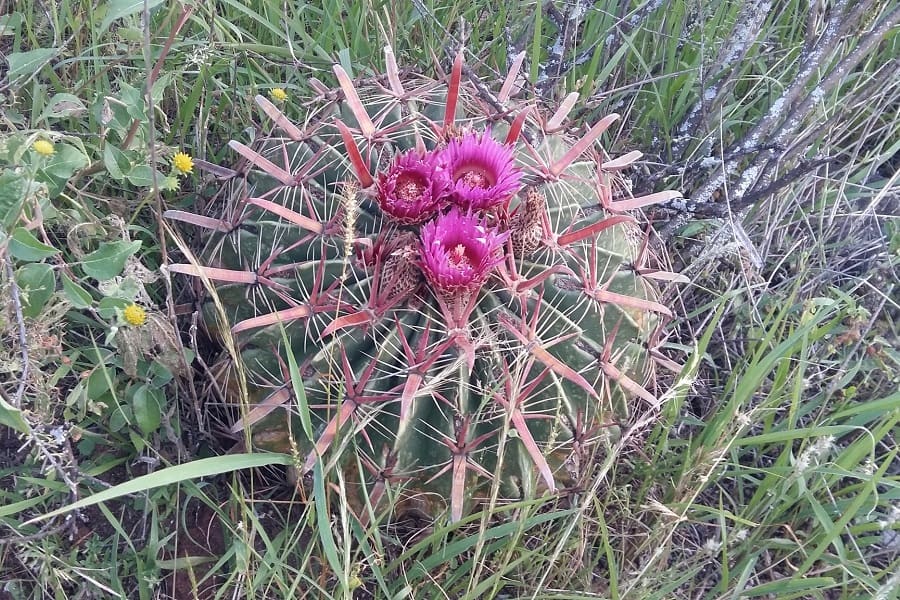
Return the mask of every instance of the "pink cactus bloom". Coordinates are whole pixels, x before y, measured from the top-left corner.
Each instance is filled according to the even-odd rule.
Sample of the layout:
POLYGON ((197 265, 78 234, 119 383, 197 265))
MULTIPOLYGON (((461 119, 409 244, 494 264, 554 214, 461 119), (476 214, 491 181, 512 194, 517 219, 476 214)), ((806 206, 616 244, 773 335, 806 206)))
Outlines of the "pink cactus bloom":
POLYGON ((454 294, 462 292, 473 293, 480 288, 494 267, 503 260, 503 246, 510 232, 499 233, 493 228, 486 225, 482 219, 470 213, 463 215, 455 205, 449 212, 424 225, 421 230, 421 256, 422 268, 429 283, 441 293, 454 294))
POLYGON ((395 221, 406 225, 419 224, 434 216, 451 191, 451 184, 446 166, 440 154, 431 151, 423 155, 413 150, 399 155, 387 172, 380 175, 378 183, 378 203, 383 212, 395 221))
POLYGON ((519 170, 514 167, 512 146, 502 145, 493 140, 489 131, 481 135, 472 133, 462 138, 450 141, 445 151, 453 184, 453 193, 455 202, 465 209, 485 210, 498 205, 510 197, 518 190, 521 176, 519 170))

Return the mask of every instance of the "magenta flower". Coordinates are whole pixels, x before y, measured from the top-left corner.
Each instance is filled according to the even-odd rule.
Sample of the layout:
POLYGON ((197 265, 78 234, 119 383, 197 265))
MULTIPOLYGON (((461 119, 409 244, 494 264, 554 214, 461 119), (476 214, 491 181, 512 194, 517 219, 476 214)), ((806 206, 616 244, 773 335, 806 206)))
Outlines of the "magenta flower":
POLYGON ((513 147, 499 144, 487 132, 479 136, 472 133, 460 139, 453 139, 445 150, 453 183, 454 198, 457 204, 467 209, 484 210, 500 204, 511 196, 518 190, 521 174, 514 166, 513 147))
POLYGON ((432 152, 422 155, 413 150, 399 155, 387 173, 380 175, 378 183, 378 203, 383 212, 398 222, 408 225, 421 223, 430 218, 435 214, 451 191, 451 184, 447 170, 443 160, 439 154, 432 152))
POLYGON ((449 212, 424 225, 421 230, 422 250, 421 254, 422 268, 429 283, 439 291, 448 294, 477 291, 497 264, 503 260, 503 244, 509 236, 508 232, 500 233, 485 224, 480 217, 470 214, 461 214, 459 208, 454 205, 449 212))

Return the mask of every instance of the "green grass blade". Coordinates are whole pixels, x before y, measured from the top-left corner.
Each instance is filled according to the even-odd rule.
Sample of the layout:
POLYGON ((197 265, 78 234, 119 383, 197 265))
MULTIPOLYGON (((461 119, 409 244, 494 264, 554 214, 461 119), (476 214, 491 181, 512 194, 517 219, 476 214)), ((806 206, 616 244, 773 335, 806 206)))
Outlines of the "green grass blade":
POLYGON ((33 523, 131 494, 143 492, 154 488, 190 480, 217 475, 238 470, 274 465, 291 465, 295 462, 290 455, 273 453, 263 454, 235 454, 202 459, 160 470, 117 485, 61 508, 29 520, 25 524, 33 523))

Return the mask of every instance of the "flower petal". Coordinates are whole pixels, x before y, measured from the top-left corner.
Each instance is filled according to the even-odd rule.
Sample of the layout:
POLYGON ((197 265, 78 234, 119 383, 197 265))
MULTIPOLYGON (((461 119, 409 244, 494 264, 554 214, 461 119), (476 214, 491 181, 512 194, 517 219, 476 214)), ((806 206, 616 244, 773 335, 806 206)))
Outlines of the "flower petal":
POLYGON ((433 152, 422 154, 412 150, 398 156, 389 170, 381 175, 378 182, 378 203, 383 212, 395 221, 406 225, 419 224, 434 216, 446 200, 451 190, 451 184, 444 160, 440 154, 433 152))
POLYGON ((509 236, 509 232, 500 233, 485 224, 481 218, 470 213, 462 214, 455 205, 449 212, 424 225, 421 231, 421 245, 422 267, 428 281, 437 291, 448 294, 477 291, 497 264, 503 260, 503 245, 509 236))
POLYGON ((519 188, 521 173, 514 167, 513 150, 511 146, 499 144, 490 137, 489 132, 479 135, 472 133, 460 139, 451 140, 446 150, 453 187, 454 201, 463 208, 477 210, 485 210, 501 204, 515 193, 519 188))

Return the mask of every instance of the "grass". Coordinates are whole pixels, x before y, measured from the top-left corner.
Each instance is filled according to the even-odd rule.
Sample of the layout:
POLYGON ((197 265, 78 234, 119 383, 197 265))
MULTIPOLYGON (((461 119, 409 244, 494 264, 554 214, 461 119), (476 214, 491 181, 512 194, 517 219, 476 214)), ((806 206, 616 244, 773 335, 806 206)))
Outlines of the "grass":
POLYGON ((138 3, 113 0, 0 1, 2 128, 0 135, 0 294, 7 309, 0 314, 0 598, 178 597, 591 598, 893 598, 900 590, 898 428, 898 154, 900 148, 897 4, 873 1, 816 12, 802 2, 697 2, 584 3, 581 16, 562 2, 285 3, 273 1, 148 2, 153 27, 142 29, 138 3), (666 350, 687 366, 671 383, 659 413, 631 427, 620 444, 596 461, 592 487, 557 504, 528 500, 424 533, 360 526, 340 500, 341 479, 316 467, 311 498, 298 498, 279 467, 242 471, 242 456, 209 457, 220 451, 215 410, 199 404, 209 375, 186 366, 204 353, 191 326, 189 291, 155 273, 177 247, 157 221, 162 207, 214 214, 216 182, 172 173, 168 158, 181 148, 200 160, 232 166, 228 139, 248 140, 258 119, 251 98, 278 86, 289 92, 288 115, 298 119, 313 76, 331 85, 333 62, 360 78, 380 69, 381 48, 390 40, 400 64, 426 68, 437 57, 444 70, 463 39, 468 66, 487 80, 500 78, 517 52, 525 52, 528 82, 550 107, 577 90, 581 123, 613 111, 622 113, 621 126, 605 140, 613 155, 637 148, 646 154, 633 170, 635 192, 680 187, 695 202, 651 212, 675 264, 692 283, 663 292, 679 317, 671 326, 666 350), (148 326, 138 336, 123 323, 123 309, 135 302, 148 309, 148 326), (44 160, 29 149, 35 139, 52 140, 57 154, 44 160), (159 69, 149 106, 142 87, 157 64, 159 69), (87 506, 98 492, 109 501, 87 506))

